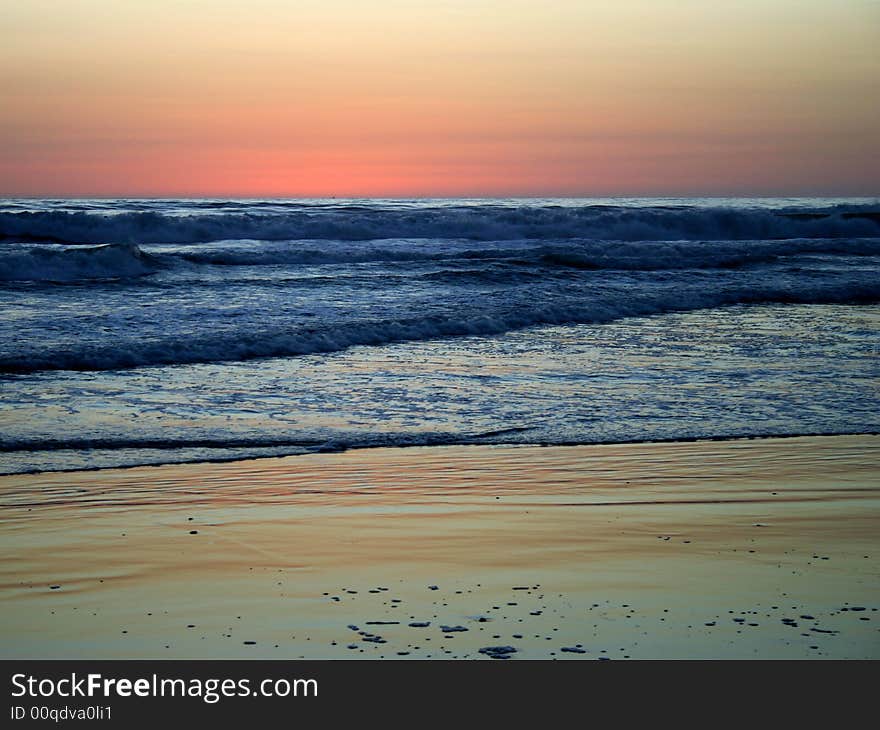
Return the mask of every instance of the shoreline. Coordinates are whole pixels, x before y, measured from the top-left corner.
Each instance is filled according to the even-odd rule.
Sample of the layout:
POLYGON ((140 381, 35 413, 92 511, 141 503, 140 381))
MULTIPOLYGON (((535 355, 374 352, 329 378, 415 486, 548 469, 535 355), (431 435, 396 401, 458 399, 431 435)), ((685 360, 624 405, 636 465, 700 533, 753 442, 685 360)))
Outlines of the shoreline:
MULTIPOLYGON (((787 439, 880 436, 880 431, 868 430, 864 431, 818 432, 771 434, 744 434, 624 440, 595 442, 583 441, 530 442, 526 441, 497 441, 481 443, 478 438, 491 438, 496 432, 475 436, 470 440, 429 443, 406 443, 358 445, 324 449, 320 448, 302 453, 204 458, 194 460, 53 469, 12 472, 0 472, 0 480, 17 476, 37 476, 43 474, 56 474, 89 473, 112 470, 125 470, 143 468, 157 468, 205 464, 224 464, 259 461, 264 459, 295 458, 320 454, 337 454, 382 449, 449 448, 479 446, 558 448, 617 446, 652 444, 678 444, 787 439)), ((133 447, 125 445, 113 448, 99 447, 93 450, 120 450, 133 447)), ((192 448, 191 442, 177 447, 163 447, 168 450, 192 448)), ((283 446, 257 444, 252 448, 283 448, 283 446)), ((225 451, 239 446, 227 447, 206 447, 225 451)), ((528 428, 512 428, 502 430, 521 432, 528 428)), ((18 449, 1 453, 18 453, 29 450, 18 449)), ((293 441, 290 445, 300 445, 293 441)))
POLYGON ((202 463, 0 477, 0 602, 3 658, 511 658, 515 659, 680 658, 880 658, 880 529, 880 437, 862 435, 552 447, 488 445, 367 449, 216 464, 202 463), (501 655, 479 651, 493 646, 517 649, 501 655))

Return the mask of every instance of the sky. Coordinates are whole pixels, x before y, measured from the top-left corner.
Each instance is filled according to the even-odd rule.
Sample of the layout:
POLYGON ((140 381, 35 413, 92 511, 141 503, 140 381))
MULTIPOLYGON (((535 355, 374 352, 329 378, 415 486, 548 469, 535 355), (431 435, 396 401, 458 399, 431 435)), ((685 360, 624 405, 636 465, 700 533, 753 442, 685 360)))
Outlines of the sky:
POLYGON ((686 195, 880 195, 880 0, 381 0, 0 0, 0 196, 141 196, 336 197, 686 195))

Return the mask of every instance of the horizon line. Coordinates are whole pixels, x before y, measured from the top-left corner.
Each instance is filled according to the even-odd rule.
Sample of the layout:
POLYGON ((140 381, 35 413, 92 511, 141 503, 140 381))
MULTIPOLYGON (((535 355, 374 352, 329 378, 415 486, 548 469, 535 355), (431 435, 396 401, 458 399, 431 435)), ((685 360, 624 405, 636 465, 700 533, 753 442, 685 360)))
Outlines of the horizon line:
POLYGON ((664 194, 587 194, 465 195, 274 195, 246 195, 236 194, 218 195, 196 194, 171 195, 167 194, 145 195, 123 195, 101 194, 88 195, 46 194, 28 194, 20 195, 0 194, 0 200, 172 200, 287 200, 376 200, 537 200, 548 199, 571 200, 602 200, 625 199, 647 200, 692 199, 792 199, 796 200, 815 199, 859 199, 880 201, 880 190, 876 193, 835 193, 831 192, 807 194, 767 193, 704 194, 694 193, 664 194))

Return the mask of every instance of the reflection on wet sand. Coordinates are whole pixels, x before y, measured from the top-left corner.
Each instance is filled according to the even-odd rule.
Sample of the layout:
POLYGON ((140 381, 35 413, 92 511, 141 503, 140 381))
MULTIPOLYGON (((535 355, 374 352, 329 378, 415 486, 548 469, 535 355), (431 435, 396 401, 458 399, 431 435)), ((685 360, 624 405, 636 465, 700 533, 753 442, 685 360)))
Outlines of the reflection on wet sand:
POLYGON ((3 656, 368 658, 379 657, 571 658, 716 657, 880 657, 880 584, 877 563, 880 536, 879 437, 856 436, 582 447, 469 447, 385 449, 253 461, 0 478, 0 578, 3 656))

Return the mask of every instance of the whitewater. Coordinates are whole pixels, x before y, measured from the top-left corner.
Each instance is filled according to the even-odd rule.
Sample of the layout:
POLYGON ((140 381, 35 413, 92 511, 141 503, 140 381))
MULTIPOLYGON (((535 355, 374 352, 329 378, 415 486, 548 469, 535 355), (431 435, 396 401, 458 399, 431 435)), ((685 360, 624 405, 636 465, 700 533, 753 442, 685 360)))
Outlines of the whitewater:
POLYGON ((230 459, 376 446, 506 443, 562 444, 880 431, 880 306, 880 201, 873 199, 533 199, 521 200, 0 200, 0 473, 230 459))

